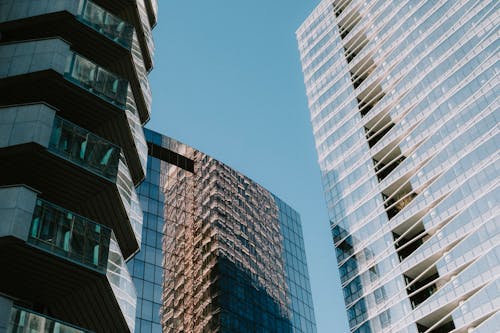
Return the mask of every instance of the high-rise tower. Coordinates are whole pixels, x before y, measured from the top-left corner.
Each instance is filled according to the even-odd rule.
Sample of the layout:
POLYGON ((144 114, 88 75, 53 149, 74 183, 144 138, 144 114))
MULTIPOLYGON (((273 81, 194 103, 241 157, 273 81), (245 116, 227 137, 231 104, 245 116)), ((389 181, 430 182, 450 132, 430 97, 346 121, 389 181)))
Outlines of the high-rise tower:
POLYGON ((149 148, 148 177, 138 190, 144 213, 143 245, 141 251, 129 264, 139 295, 136 333, 183 332, 291 332, 312 333, 316 331, 300 218, 293 209, 261 186, 226 165, 203 153, 166 136, 147 130, 146 135, 149 148))
POLYGON ((156 0, 125 1, 121 0, 5 0, 0 2, 0 267, 0 332, 134 332, 136 306, 136 292, 125 263, 140 249, 142 228, 142 211, 135 188, 146 176, 147 148, 142 126, 149 120, 151 96, 147 75, 153 64, 153 46, 151 30, 156 21, 156 0))
POLYGON ((498 277, 500 272, 499 173, 499 61, 498 57, 500 16, 500 2, 491 0, 425 1, 354 0, 323 0, 297 31, 297 36, 316 144, 350 327, 352 332, 495 332, 500 328, 500 294, 498 277))

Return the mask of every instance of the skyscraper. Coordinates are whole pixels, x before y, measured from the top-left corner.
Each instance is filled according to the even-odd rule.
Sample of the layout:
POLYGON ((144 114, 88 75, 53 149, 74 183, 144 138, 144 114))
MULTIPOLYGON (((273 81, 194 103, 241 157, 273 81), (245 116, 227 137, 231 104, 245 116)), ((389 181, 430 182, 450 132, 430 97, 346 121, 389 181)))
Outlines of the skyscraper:
POLYGON ((301 227, 300 217, 291 207, 247 177, 201 152, 166 136, 146 129, 146 138, 149 146, 148 177, 138 190, 144 213, 143 245, 141 251, 129 264, 139 295, 136 333, 185 332, 315 332, 316 328, 301 227))
POLYGON ((52 1, 48 0, 5 0, 0 3, 0 304, 0 332, 134 332, 137 294, 125 263, 140 249, 142 229, 142 211, 135 188, 146 176, 147 148, 142 126, 149 120, 151 99, 147 75, 153 64, 153 47, 151 29, 156 21, 156 0, 125 1, 79 0, 52 1))
POLYGON ((500 326, 499 201, 499 109, 498 64, 499 2, 490 0, 425 1, 353 0, 323 0, 297 31, 297 36, 317 151, 324 182, 324 188, 350 327, 352 332, 497 332, 500 326))

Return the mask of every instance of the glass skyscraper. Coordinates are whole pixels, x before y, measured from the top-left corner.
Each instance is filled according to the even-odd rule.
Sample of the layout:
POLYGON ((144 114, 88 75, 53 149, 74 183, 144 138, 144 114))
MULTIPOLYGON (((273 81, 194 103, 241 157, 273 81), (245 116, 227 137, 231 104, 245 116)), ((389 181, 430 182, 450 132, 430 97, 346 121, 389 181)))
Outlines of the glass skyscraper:
POLYGON ((0 333, 42 332, 47 333, 134 332, 137 294, 126 264, 140 249, 143 215, 135 187, 146 178, 147 148, 142 127, 150 118, 151 96, 147 75, 152 68, 154 48, 151 31, 156 22, 157 0, 120 1, 116 0, 1 0, 0 8, 0 333))
POLYGON ((183 332, 316 332, 315 321, 299 214, 281 200, 245 176, 209 156, 166 136, 147 130, 146 134, 149 150, 147 180, 137 189, 144 212, 144 225, 141 251, 129 265, 139 296, 136 333, 183 332))
POLYGON ((311 118, 343 290, 351 332, 500 332, 500 274, 499 163, 499 49, 500 2, 492 0, 417 1, 409 0, 323 0, 296 32, 297 36, 311 118))

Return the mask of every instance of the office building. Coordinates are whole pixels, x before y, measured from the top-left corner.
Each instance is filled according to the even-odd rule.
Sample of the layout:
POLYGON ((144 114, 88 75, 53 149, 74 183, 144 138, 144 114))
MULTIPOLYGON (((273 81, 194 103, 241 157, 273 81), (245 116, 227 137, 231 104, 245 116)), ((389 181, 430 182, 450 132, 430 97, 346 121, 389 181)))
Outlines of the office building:
POLYGON ((146 137, 149 149, 147 180, 137 189, 144 212, 144 225, 141 252, 128 264, 139 295, 136 333, 187 332, 316 332, 315 321, 299 214, 274 195, 237 171, 201 152, 166 136, 146 129, 146 137))
POLYGON ((0 332, 44 332, 49 333, 72 332, 135 332, 136 291, 125 263, 140 250, 142 229, 142 211, 135 187, 146 177, 147 147, 142 127, 149 119, 151 98, 147 75, 153 64, 153 46, 151 32, 156 20, 157 3, 152 0, 121 1, 85 0, 1 0, 0 5, 0 254, 0 332))
POLYGON ((350 328, 354 332, 498 332, 500 325, 500 273, 499 164, 499 48, 500 2, 491 0, 420 1, 358 0, 322 0, 297 31, 297 36, 311 118, 335 247, 350 328))

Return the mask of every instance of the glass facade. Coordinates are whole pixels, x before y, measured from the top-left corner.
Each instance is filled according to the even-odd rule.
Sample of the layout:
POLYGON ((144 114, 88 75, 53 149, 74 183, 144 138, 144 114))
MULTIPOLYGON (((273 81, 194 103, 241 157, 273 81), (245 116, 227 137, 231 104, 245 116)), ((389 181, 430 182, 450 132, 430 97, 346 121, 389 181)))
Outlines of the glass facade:
MULTIPOLYGON (((151 29, 156 22, 157 1, 147 0, 154 20, 147 16, 144 0, 120 1, 69 0, 65 1, 5 0, 0 4, 0 91, 0 154, 2 158, 0 188, 0 250, 3 271, 0 275, 0 332, 90 333, 111 332, 135 332, 137 293, 126 261, 140 251, 143 241, 148 263, 150 238, 142 240, 143 212, 136 189, 146 176, 147 148, 143 127, 149 119, 152 98, 147 75, 152 68, 154 45, 151 29)), ((139 311, 147 307, 140 298, 139 311)), ((147 284, 139 292, 149 291, 147 284)), ((161 288, 158 299, 161 304, 161 288)), ((158 280, 161 285, 161 271, 158 280)))
POLYGON ((145 212, 142 250, 129 265, 139 292, 136 332, 144 333, 157 332, 310 332, 316 332, 300 219, 294 210, 257 184, 218 161, 177 141, 148 130, 145 134, 149 144, 148 179, 137 189, 145 212))
POLYGON ((118 243, 112 230, 93 221, 44 200, 38 198, 31 222, 27 243, 49 253, 63 258, 106 275, 129 328, 133 330, 134 326, 136 309, 136 291, 118 243))
POLYGON ((120 147, 58 116, 55 116, 51 135, 49 143, 49 151, 63 158, 115 183, 127 213, 138 243, 141 243, 142 229, 142 210, 140 206, 138 197, 126 161, 125 157, 120 147))
POLYGON ((107 11, 91 1, 85 0, 80 4, 80 10, 78 16, 79 19, 97 31, 105 35, 112 40, 122 45, 127 48, 131 48, 132 44, 132 38, 134 31, 134 26, 107 11))
POLYGON ((323 0, 296 32, 316 144, 349 323, 353 332, 420 332, 481 331, 499 312, 498 266, 498 202, 499 139, 498 76, 498 2, 487 0, 433 1, 323 0))
POLYGON ((65 76, 72 81, 109 102, 115 104, 121 108, 125 108, 128 90, 128 82, 105 69, 97 65, 93 62, 75 53, 68 60, 65 76))
POLYGON ((116 182, 118 171, 121 148, 110 142, 60 117, 56 116, 54 122, 48 149, 55 154, 83 167, 90 171, 111 181, 116 182))
POLYGON ((160 184, 160 168, 161 160, 148 155, 147 168, 147 177, 137 189, 137 191, 143 212, 143 225, 141 250, 128 264, 138 294, 135 333, 161 333, 160 311, 162 304, 162 287, 164 272, 163 264, 162 243, 164 223, 163 213, 164 209, 164 196, 160 184))
POLYGON ((280 230, 282 235, 283 253, 283 258, 285 266, 285 272, 287 287, 287 291, 289 296, 288 311, 293 328, 292 332, 316 332, 315 318, 308 271, 300 216, 296 211, 276 196, 274 196, 274 200, 278 207, 279 211, 280 230))
POLYGON ((10 321, 6 332, 13 333, 35 332, 54 333, 92 333, 92 332, 58 321, 55 319, 39 314, 29 310, 18 307, 13 307, 10 313, 10 321))
POLYGON ((39 199, 37 201, 35 211, 32 219, 28 241, 31 244, 51 253, 55 254, 104 273, 107 267, 109 249, 112 230, 106 227, 47 202, 39 199))

